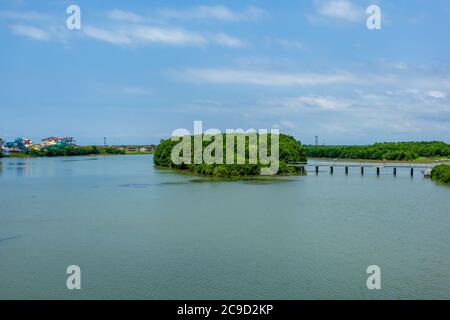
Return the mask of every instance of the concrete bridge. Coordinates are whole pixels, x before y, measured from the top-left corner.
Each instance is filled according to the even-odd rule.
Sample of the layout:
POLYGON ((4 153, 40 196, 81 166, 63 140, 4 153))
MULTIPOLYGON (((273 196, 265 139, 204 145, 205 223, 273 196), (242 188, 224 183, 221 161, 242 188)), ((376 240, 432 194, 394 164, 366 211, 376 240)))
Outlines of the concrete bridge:
POLYGON ((414 177, 415 170, 420 170, 431 169, 435 166, 442 163, 424 164, 391 163, 367 163, 363 162, 359 163, 333 162, 319 163, 297 162, 293 162, 288 164, 289 166, 301 168, 300 170, 303 172, 307 171, 312 172, 319 173, 320 169, 324 167, 329 168, 330 174, 334 174, 335 168, 343 168, 346 175, 350 174, 349 173, 349 168, 359 168, 361 175, 364 175, 367 168, 370 169, 374 169, 377 175, 380 175, 382 169, 386 168, 390 169, 393 175, 396 177, 398 170, 409 170, 410 175, 414 177), (312 168, 312 170, 308 170, 308 168, 312 168))

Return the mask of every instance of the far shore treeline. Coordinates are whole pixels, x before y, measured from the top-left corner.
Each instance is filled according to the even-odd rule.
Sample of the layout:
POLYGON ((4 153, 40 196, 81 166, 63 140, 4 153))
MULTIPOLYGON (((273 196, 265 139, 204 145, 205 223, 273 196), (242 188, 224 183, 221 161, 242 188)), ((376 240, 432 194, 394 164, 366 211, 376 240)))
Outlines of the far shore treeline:
POLYGON ((370 145, 358 146, 320 146, 304 145, 304 147, 307 157, 314 158, 331 158, 352 159, 375 160, 395 160, 412 161, 421 158, 429 158, 450 157, 450 145, 444 142, 436 141, 431 142, 396 142, 378 143, 370 145))
MULTIPOLYGON (((167 139, 162 141, 157 147, 154 154, 154 164, 161 167, 171 168, 188 171, 195 174, 218 177, 259 176, 262 165, 258 159, 257 164, 237 164, 184 164, 175 165, 171 159, 172 149, 180 142, 167 139)), ((295 140, 294 137, 282 134, 279 134, 279 166, 278 175, 290 175, 299 173, 300 168, 288 166, 289 163, 306 162, 307 158, 300 142, 295 140)), ((247 136, 245 140, 245 156, 248 160, 249 150, 249 140, 247 136)), ((192 161, 194 153, 194 136, 190 136, 192 140, 191 147, 192 161)), ((237 156, 237 144, 235 140, 234 149, 235 160, 237 156)), ((224 142, 223 148, 224 162, 225 163, 226 145, 224 142)), ((271 142, 269 138, 267 144, 267 149, 271 151, 271 142)), ((203 149, 213 141, 207 142, 203 141, 203 149)), ((261 137, 257 134, 258 140, 261 137)), ((225 141, 225 133, 223 139, 225 141)))
POLYGON ((15 155, 18 156, 22 155, 29 157, 49 157, 72 156, 100 155, 114 155, 125 154, 125 150, 114 148, 108 147, 86 146, 69 146, 65 147, 55 147, 42 150, 31 150, 26 153, 15 155))
POLYGON ((45 150, 35 151, 34 150, 30 152, 30 156, 42 156, 46 157, 67 156, 73 156, 94 155, 99 155, 103 154, 104 155, 109 154, 114 155, 121 154, 125 154, 125 150, 122 150, 114 148, 108 147, 86 146, 66 146, 68 147, 50 148, 45 150))

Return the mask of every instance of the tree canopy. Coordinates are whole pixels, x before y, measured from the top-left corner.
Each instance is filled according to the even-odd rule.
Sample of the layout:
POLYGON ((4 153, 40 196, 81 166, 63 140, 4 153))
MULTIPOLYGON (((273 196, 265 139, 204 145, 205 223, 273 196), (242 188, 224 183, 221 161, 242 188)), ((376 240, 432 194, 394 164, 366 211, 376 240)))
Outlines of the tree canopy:
POLYGON ((446 184, 450 184, 450 165, 448 165, 442 164, 444 165, 439 165, 433 168, 431 173, 431 177, 432 179, 446 184))
MULTIPOLYGON (((193 164, 194 160, 189 164, 184 163, 180 164, 176 164, 172 161, 171 156, 173 148, 180 142, 169 139, 162 140, 155 150, 154 157, 154 164, 158 166, 185 170, 196 174, 203 175, 221 177, 255 176, 260 175, 260 169, 265 166, 262 165, 259 158, 256 164, 251 164, 247 161, 243 164, 225 164, 226 144, 226 137, 223 133, 223 148, 224 164, 193 164)), ((304 151, 300 142, 295 140, 292 136, 281 134, 279 136, 279 169, 277 174, 281 175, 294 174, 299 173, 299 168, 295 167, 289 166, 290 163, 301 162, 306 162, 306 157, 304 151)), ((245 157, 248 161, 249 151, 249 140, 247 136, 245 140, 245 157)), ((191 136, 191 154, 193 159, 194 151, 194 136, 191 136)), ((214 141, 203 141, 203 150, 207 146, 214 141)), ((234 147, 234 155, 236 160, 237 154, 237 144, 235 140, 234 147)), ((271 142, 269 138, 267 148, 270 153, 271 148, 271 142)), ((257 134, 258 142, 261 136, 257 134)))

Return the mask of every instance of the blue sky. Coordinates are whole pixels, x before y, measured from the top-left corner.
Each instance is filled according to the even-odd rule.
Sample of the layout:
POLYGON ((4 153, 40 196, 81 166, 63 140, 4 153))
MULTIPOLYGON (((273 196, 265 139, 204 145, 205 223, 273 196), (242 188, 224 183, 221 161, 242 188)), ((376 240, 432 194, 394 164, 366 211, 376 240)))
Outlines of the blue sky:
POLYGON ((156 143, 177 128, 193 129, 193 120, 202 120, 205 128, 256 128, 277 128, 307 143, 313 143, 315 134, 324 144, 362 144, 382 141, 411 140, 450 140, 450 0, 391 0, 213 1, 62 1, 0 0, 0 136, 9 140, 17 136, 27 136, 37 141, 46 136, 74 136, 80 144, 101 144, 106 135, 110 144, 156 143), (369 31, 366 26, 366 8, 372 4, 380 5, 382 15, 382 29, 369 31), (81 9, 81 30, 68 30, 66 7, 76 3, 81 9))

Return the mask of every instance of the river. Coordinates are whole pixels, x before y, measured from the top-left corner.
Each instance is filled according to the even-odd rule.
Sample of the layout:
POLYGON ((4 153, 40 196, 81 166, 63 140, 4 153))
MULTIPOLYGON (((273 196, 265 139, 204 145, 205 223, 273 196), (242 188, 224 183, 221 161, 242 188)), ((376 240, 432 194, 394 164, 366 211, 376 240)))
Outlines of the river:
POLYGON ((408 169, 400 170, 395 178, 390 170, 382 170, 380 177, 368 169, 363 177, 357 168, 351 168, 347 177, 342 168, 336 168, 332 176, 328 170, 303 176, 237 181, 211 180, 154 168, 151 155, 119 156, 56 158, 0 159, 0 299, 376 299, 413 299, 450 298, 450 189, 423 177, 417 169, 414 177, 410 177, 408 169), (66 267, 77 264, 81 269, 81 290, 67 290, 66 285, 66 267), (368 265, 378 265, 381 269, 382 290, 367 290, 368 265))

